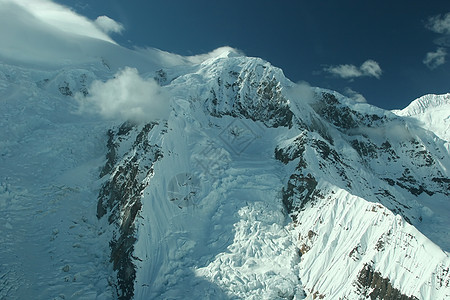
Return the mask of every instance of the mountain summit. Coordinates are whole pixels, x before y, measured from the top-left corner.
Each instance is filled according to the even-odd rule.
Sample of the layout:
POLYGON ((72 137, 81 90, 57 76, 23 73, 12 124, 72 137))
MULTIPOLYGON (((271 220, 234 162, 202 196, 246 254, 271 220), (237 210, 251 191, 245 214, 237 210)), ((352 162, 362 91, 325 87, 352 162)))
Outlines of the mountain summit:
POLYGON ((333 91, 294 84, 285 77, 282 70, 261 59, 248 57, 227 47, 203 56, 182 57, 153 49, 128 50, 109 42, 107 54, 77 62, 69 61, 62 67, 19 64, 12 61, 0 63, 0 146, 0 206, 3 212, 0 216, 0 299, 381 299, 447 299, 450 294, 449 256, 450 244, 450 157, 448 127, 450 99, 448 95, 423 96, 401 111, 388 111, 363 103, 357 103, 333 91))
POLYGON ((450 139, 450 120, 448 111, 450 110, 450 94, 438 95, 429 94, 419 98, 413 101, 409 106, 402 110, 398 110, 392 111, 397 115, 405 117, 409 117, 418 121, 422 127, 433 132, 443 140, 448 142, 450 139))

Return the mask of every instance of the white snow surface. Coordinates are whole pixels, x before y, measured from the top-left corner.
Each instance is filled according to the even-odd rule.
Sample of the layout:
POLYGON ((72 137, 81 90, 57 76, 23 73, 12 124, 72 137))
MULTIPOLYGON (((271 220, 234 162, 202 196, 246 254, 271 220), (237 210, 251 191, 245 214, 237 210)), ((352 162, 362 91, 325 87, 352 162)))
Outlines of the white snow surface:
POLYGON ((416 296, 420 299, 447 299, 449 291, 445 284, 449 279, 447 269, 450 263, 448 254, 432 243, 421 233, 415 228, 409 224, 400 216, 394 214, 379 203, 371 203, 334 186, 329 183, 325 183, 320 187, 328 192, 322 201, 310 206, 298 214, 299 224, 292 230, 299 236, 302 246, 308 247, 306 254, 302 256, 300 272, 300 277, 305 284, 306 290, 311 293, 318 291, 328 299, 360 299, 361 295, 348 288, 349 284, 357 285, 355 278, 364 264, 375 265, 375 269, 389 279, 394 288, 401 289, 403 294, 416 296), (326 274, 340 274, 337 276, 330 276, 326 274), (435 281, 445 282, 443 286, 435 281))
POLYGON ((405 108, 401 110, 394 110, 393 112, 399 116, 408 117, 418 121, 422 127, 433 132, 440 138, 450 143, 450 93, 439 95, 431 94, 425 95, 415 100, 405 108))
MULTIPOLYGON (((106 218, 96 218, 97 198, 102 181, 97 178, 105 161, 107 130, 123 120, 106 121, 92 114, 77 114, 78 104, 74 98, 61 92, 81 93, 94 80, 107 81, 125 66, 137 67, 143 77, 150 78, 163 67, 168 80, 161 86, 170 96, 171 112, 167 121, 167 132, 163 137, 150 132, 148 140, 161 146, 164 157, 154 165, 154 172, 142 197, 142 208, 136 221, 137 237, 133 255, 139 259, 136 263, 135 299, 312 299, 318 293, 328 299, 356 299, 355 280, 364 263, 369 263, 403 293, 422 299, 449 299, 449 255, 423 234, 428 228, 442 228, 449 220, 449 211, 438 211, 449 201, 438 196, 411 200, 411 205, 439 216, 436 227, 429 221, 421 232, 381 204, 348 192, 337 174, 317 170, 319 186, 323 193, 323 199, 307 206, 297 214, 297 222, 293 222, 282 203, 281 191, 296 168, 293 162, 286 165, 274 158, 274 149, 279 145, 290 145, 302 132, 299 128, 269 128, 259 121, 229 116, 214 117, 205 112, 204 101, 219 78, 226 81, 236 71, 252 69, 255 73, 241 76, 274 76, 285 88, 294 86, 278 69, 259 59, 241 56, 227 47, 206 56, 186 58, 153 50, 127 50, 111 44, 115 50, 87 62, 66 64, 62 68, 19 65, 10 62, 0 64, 0 206, 3 212, 0 216, 0 299, 115 299, 117 295, 113 286, 115 273, 109 260, 109 242, 113 234, 106 218), (196 177, 195 195, 186 202, 174 201, 170 182, 180 174, 196 177), (122 61, 118 53, 129 54, 122 61), (144 63, 138 68, 141 56, 144 63)), ((421 126, 448 140, 448 131, 432 119, 430 106, 423 111, 396 114, 421 120, 421 126)), ((309 121, 313 110, 300 99, 289 99, 296 117, 309 121)), ((364 177, 365 172, 387 172, 385 167, 376 164, 369 166, 352 166, 364 177)), ((382 110, 366 104, 351 104, 361 112, 385 114, 382 110)), ((349 158, 357 155, 343 141, 336 144, 349 158)), ((448 159, 443 157, 441 170, 448 178, 448 159)), ((308 162, 317 162, 317 153, 307 152, 308 162)), ((448 245, 448 234, 435 238, 448 245)), ((233 103, 220 103, 224 110, 233 103)), ((338 134, 331 126, 328 131, 338 134)))
POLYGON ((295 242, 287 228, 290 220, 283 207, 279 193, 283 184, 281 168, 282 164, 273 158, 274 136, 278 130, 274 129, 265 131, 262 126, 251 121, 241 120, 258 135, 254 143, 238 155, 233 153, 217 140, 216 136, 232 122, 232 117, 221 120, 219 129, 208 128, 208 123, 188 118, 193 112, 186 113, 178 111, 178 116, 169 119, 169 133, 165 136, 164 153, 173 153, 158 165, 143 198, 143 207, 135 253, 143 262, 138 262, 137 291, 136 299, 176 299, 184 295, 192 299, 232 298, 253 299, 275 299, 285 297, 301 297, 303 294, 298 276, 299 258, 295 242), (200 187, 195 201, 181 208, 167 200, 167 183, 177 173, 187 172, 199 177, 200 187), (214 156, 210 156, 208 151, 213 151, 214 156))

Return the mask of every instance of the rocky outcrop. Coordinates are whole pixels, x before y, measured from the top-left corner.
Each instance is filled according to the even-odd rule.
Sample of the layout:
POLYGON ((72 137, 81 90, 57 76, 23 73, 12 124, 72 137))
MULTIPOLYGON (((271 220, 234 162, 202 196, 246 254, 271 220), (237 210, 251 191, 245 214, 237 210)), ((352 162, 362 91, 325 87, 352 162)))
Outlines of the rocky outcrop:
POLYGON ((249 59, 245 65, 239 64, 234 65, 235 70, 221 69, 214 85, 209 89, 209 95, 204 104, 205 110, 213 116, 218 117, 227 115, 235 117, 241 117, 264 123, 267 127, 292 127, 293 123, 293 114, 290 109, 288 101, 282 92, 282 84, 280 80, 285 79, 282 75, 280 70, 259 59, 249 59))
POLYGON ((357 280, 355 284, 360 295, 366 298, 370 298, 372 300, 381 299, 392 300, 390 299, 401 300, 419 300, 416 296, 408 296, 401 293, 401 291, 393 287, 389 279, 382 277, 381 273, 375 271, 373 267, 369 264, 365 264, 363 268, 358 275, 357 280))
POLYGON ((111 261, 117 274, 117 293, 119 299, 131 299, 134 294, 134 282, 136 274, 134 261, 139 258, 133 256, 135 238, 135 221, 142 205, 140 199, 145 188, 149 183, 153 173, 153 165, 163 156, 159 146, 150 144, 148 140, 148 134, 155 127, 156 123, 150 123, 139 127, 127 122, 116 129, 108 130, 108 152, 106 156, 107 160, 101 172, 101 177, 108 177, 100 190, 98 198, 97 218, 107 217, 109 222, 114 228, 113 238, 110 242, 111 254, 111 261), (128 145, 132 142, 131 147, 127 148, 123 144, 128 145))

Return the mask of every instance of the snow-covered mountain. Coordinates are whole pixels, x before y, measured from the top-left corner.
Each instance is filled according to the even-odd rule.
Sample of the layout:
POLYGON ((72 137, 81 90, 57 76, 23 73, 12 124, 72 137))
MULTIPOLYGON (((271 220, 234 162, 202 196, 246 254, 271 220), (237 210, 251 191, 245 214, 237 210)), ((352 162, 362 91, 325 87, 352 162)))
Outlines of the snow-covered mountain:
MULTIPOLYGON (((120 120, 122 114, 102 118, 102 105, 93 97, 105 97, 100 90, 123 84, 125 89, 141 89, 135 82, 120 81, 125 72, 110 67, 105 57, 86 63, 48 69, 5 63, 0 65, 1 137, 1 238, 0 257, 1 299, 54 299, 131 299, 285 299, 445 299, 449 297, 450 159, 448 141, 449 95, 427 96, 414 101, 408 108, 393 113, 367 104, 356 103, 335 92, 321 89, 300 87, 286 79, 281 70, 260 59, 243 56, 227 47, 198 61, 178 58, 177 63, 162 66, 155 63, 141 73, 141 81, 160 84, 145 100, 153 103, 162 93, 169 108, 164 119, 120 120)), ((155 49, 146 61, 154 59, 155 49)), ((139 97, 137 92, 126 96, 139 97)))
POLYGON ((52 9, 67 14, 63 30, 42 21, 45 11, 26 12, 26 1, 0 1, 0 34, 3 38, 0 50, 0 233, 0 299, 446 299, 450 298, 450 141, 449 137, 450 95, 425 95, 403 110, 389 111, 351 100, 335 92, 291 82, 280 69, 259 58, 248 57, 228 46, 203 55, 185 57, 154 49, 127 49, 118 45, 89 22, 56 5, 52 9), (9 28, 28 33, 31 39, 19 39, 9 28), (84 25, 75 33, 65 33, 65 28, 75 28, 71 22, 84 25))

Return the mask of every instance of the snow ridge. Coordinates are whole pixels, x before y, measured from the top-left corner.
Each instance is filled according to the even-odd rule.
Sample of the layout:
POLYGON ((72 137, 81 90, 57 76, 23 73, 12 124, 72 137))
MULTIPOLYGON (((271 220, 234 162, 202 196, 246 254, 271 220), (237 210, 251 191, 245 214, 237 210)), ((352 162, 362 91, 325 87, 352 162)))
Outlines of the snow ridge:
POLYGON ((441 107, 444 109, 448 109, 448 106, 450 106, 450 93, 446 94, 440 95, 431 94, 425 95, 413 101, 405 108, 401 110, 394 110, 393 112, 399 115, 406 116, 412 116, 422 114, 424 114, 427 110, 436 108, 441 107))
POLYGON ((411 118, 417 121, 424 128, 432 132, 442 139, 448 142, 446 147, 450 150, 450 94, 436 95, 429 94, 419 98, 413 101, 409 106, 402 110, 396 110, 392 112, 398 115, 411 118))

